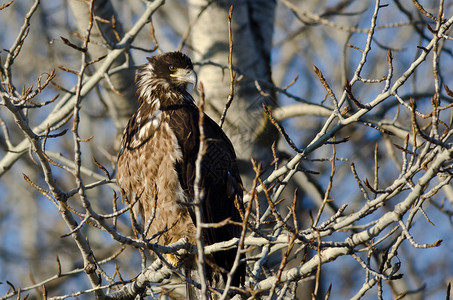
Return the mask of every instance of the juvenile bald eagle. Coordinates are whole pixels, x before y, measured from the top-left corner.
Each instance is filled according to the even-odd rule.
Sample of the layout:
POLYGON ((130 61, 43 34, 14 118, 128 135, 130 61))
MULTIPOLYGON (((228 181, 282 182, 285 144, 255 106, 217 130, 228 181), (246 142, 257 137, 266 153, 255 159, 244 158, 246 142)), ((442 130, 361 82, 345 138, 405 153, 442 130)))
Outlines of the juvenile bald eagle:
MULTIPOLYGON (((136 79, 139 108, 129 121, 124 131, 118 159, 117 182, 126 194, 139 198, 139 206, 144 224, 153 219, 148 232, 148 237, 164 232, 152 241, 164 244, 171 244, 186 236, 192 244, 196 243, 195 238, 196 226, 194 208, 191 204, 194 200, 194 186, 197 156, 200 144, 199 111, 187 89, 189 84, 196 85, 197 79, 192 63, 189 57, 179 52, 171 52, 148 58, 149 63, 143 66, 139 71, 136 79)), ((220 127, 208 116, 204 115, 203 127, 207 148, 201 162, 200 190, 203 195, 201 202, 203 223, 217 223, 229 218, 235 221, 240 221, 240 216, 234 204, 235 199, 242 200, 241 181, 232 144, 220 127)), ((210 258, 220 269, 207 265, 207 274, 210 282, 226 281, 226 274, 218 271, 222 269, 227 271, 231 269, 236 253, 236 249, 218 252, 210 258)), ((210 228, 203 231, 204 244, 212 244, 240 236, 240 226, 228 225, 218 228, 210 228)), ((245 275, 245 267, 242 265, 233 276, 233 285, 239 286, 245 275)), ((169 262, 175 265, 179 262, 176 257, 169 255, 169 262)))

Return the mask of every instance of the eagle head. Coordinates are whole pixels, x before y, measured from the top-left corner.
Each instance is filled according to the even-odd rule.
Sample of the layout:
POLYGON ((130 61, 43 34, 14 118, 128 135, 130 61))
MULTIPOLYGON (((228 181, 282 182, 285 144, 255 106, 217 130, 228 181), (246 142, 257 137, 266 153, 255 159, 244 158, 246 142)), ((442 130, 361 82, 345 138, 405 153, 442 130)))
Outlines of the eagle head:
POLYGON ((192 62, 188 56, 180 52, 168 52, 156 56, 148 57, 149 63, 143 66, 139 71, 137 75, 137 90, 139 99, 145 99, 149 98, 154 90, 171 90, 180 92, 182 91, 186 91, 189 83, 196 87, 197 81, 197 77, 194 71, 192 62))

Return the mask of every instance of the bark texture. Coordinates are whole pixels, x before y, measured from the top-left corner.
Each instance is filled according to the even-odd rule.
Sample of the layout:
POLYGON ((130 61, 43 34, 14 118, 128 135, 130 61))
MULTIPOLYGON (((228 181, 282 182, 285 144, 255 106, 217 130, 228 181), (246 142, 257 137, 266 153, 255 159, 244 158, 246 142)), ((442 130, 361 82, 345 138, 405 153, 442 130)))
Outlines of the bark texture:
MULTIPOLYGON (((124 69, 109 75, 101 84, 103 88, 105 102, 112 117, 118 133, 121 133, 133 112, 137 109, 138 105, 135 94, 135 69, 132 67, 134 63, 129 51, 125 51, 111 66, 111 70, 124 65, 124 69)), ((94 1, 93 12, 95 16, 111 22, 111 24, 94 20, 95 24, 90 35, 90 43, 88 49, 88 53, 91 59, 96 59, 108 54, 110 50, 118 41, 118 35, 121 39, 123 35, 122 25, 110 0, 98 0, 94 1), (113 18, 115 24, 113 29, 112 22, 113 18)), ((80 34, 84 35, 88 27, 90 6, 88 2, 73 0, 69 2, 77 24, 78 29, 80 34)), ((93 64, 93 68, 97 68, 97 64, 93 64)))
MULTIPOLYGON (((261 104, 274 105, 275 101, 272 91, 263 86, 261 94, 253 79, 271 82, 270 58, 276 2, 268 0, 246 1, 215 1, 207 5, 211 1, 199 0, 190 0, 189 13, 191 19, 196 18, 204 7, 208 5, 192 29, 191 36, 191 45, 194 60, 200 62, 208 62, 228 66, 229 45, 228 40, 228 14, 230 6, 233 5, 232 24, 233 48, 233 67, 239 69, 245 76, 238 74, 233 102, 228 111, 227 117, 223 128, 234 144, 237 154, 242 163, 240 167, 242 173, 251 177, 251 173, 244 170, 252 170, 249 165, 251 156, 261 161, 271 161, 270 146, 277 136, 272 126, 267 123, 261 104)), ((203 64, 198 71, 199 79, 203 84, 207 102, 207 112, 215 121, 219 120, 225 107, 230 90, 230 78, 228 69, 223 69, 213 65, 203 64)))

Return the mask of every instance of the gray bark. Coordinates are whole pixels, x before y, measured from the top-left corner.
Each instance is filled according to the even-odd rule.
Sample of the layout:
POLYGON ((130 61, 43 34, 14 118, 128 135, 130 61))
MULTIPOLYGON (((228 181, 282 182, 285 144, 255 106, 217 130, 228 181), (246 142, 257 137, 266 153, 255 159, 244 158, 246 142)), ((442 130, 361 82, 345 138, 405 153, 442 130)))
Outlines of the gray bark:
MULTIPOLYGON (((272 159, 270 149, 271 144, 277 137, 272 125, 268 124, 262 108, 262 103, 269 105, 275 104, 275 98, 270 90, 263 87, 263 91, 270 95, 265 97, 258 91, 252 78, 271 82, 270 54, 271 50, 276 2, 267 0, 253 1, 213 1, 202 14, 192 29, 191 36, 191 47, 193 51, 193 57, 196 62, 213 62, 224 66, 228 66, 229 45, 228 40, 228 12, 231 4, 234 8, 232 18, 233 46, 233 66, 249 76, 242 77, 238 74, 238 81, 235 86, 234 100, 228 112, 223 128, 234 144, 238 156, 242 163, 241 172, 249 177, 253 176, 249 163, 252 156, 256 159, 262 161, 268 161, 272 159)), ((222 69, 217 66, 203 64, 198 71, 199 79, 203 84, 207 103, 207 112, 214 120, 218 121, 224 109, 230 89, 230 78, 228 69, 222 69)), ((196 18, 200 11, 210 1, 200 0, 189 0, 189 14, 191 19, 196 18)))
MULTIPOLYGON (((227 117, 223 128, 232 141, 239 159, 242 176, 245 185, 248 190, 255 174, 250 163, 250 157, 263 162, 263 167, 267 167, 273 159, 271 149, 272 143, 278 140, 278 135, 274 126, 270 124, 263 112, 262 104, 269 106, 277 106, 277 101, 275 93, 263 84, 257 85, 255 80, 267 82, 272 82, 271 62, 270 58, 276 6, 276 1, 265 0, 249 1, 232 0, 234 1, 214 1, 203 13, 193 28, 191 34, 191 44, 194 60, 203 63, 198 72, 199 80, 203 83, 208 114, 215 120, 219 120, 224 109, 230 90, 230 78, 228 70, 204 63, 211 62, 228 67, 229 44, 228 39, 228 14, 230 5, 233 5, 232 26, 233 48, 233 67, 238 70, 238 81, 235 86, 234 100, 228 111, 227 117)), ((208 2, 204 0, 191 0, 189 8, 190 19, 194 19, 208 2)), ((310 297, 310 288, 303 282, 298 293, 299 298, 310 297)), ((292 200, 293 187, 282 197, 292 200)), ((280 261, 281 256, 277 253, 273 259, 280 261)), ((263 203, 263 207, 267 207, 267 203, 263 203)))
MULTIPOLYGON (((101 81, 104 93, 105 101, 108 107, 109 112, 113 119, 117 130, 120 134, 126 125, 130 117, 137 107, 137 102, 135 96, 135 71, 133 67, 133 60, 128 51, 126 51, 112 64, 111 69, 122 66, 126 68, 109 76, 110 83, 106 80, 101 81)), ((111 24, 97 21, 92 30, 90 37, 90 43, 88 48, 88 52, 91 59, 96 59, 109 53, 109 44, 111 46, 118 42, 111 24)), ((103 19, 111 21, 113 15, 116 21, 116 30, 121 38, 123 34, 122 26, 120 21, 112 4, 109 0, 96 0, 93 9, 94 15, 103 19)), ((70 1, 70 6, 74 15, 80 34, 84 35, 88 26, 89 7, 89 3, 75 0, 70 1)), ((92 66, 96 69, 97 63, 92 66)))

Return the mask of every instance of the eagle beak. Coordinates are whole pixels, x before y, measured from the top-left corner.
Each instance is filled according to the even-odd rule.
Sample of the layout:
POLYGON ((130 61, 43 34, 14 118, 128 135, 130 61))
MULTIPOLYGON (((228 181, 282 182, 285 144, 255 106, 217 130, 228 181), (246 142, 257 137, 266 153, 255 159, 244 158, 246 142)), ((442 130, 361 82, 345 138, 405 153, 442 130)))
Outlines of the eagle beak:
POLYGON ((173 77, 182 82, 188 83, 192 84, 194 88, 197 86, 197 76, 195 72, 193 70, 189 69, 177 69, 174 73, 169 76, 173 77))

